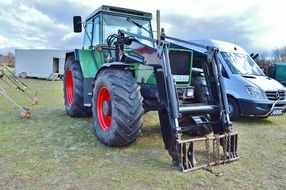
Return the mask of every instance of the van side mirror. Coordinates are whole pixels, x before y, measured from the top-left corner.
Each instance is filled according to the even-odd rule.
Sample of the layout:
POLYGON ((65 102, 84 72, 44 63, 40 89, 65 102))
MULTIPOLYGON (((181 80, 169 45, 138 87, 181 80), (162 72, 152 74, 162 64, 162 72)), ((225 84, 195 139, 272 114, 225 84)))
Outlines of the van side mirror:
POLYGON ((83 32, 82 31, 82 21, 81 16, 74 16, 73 19, 73 24, 74 32, 77 33, 83 32))

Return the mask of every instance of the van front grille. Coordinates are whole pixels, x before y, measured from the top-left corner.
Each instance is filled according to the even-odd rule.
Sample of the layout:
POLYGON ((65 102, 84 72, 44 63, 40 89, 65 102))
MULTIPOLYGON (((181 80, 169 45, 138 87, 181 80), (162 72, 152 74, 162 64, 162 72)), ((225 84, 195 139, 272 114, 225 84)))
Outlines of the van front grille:
POLYGON ((285 91, 281 90, 277 91, 266 91, 266 95, 269 100, 274 100, 274 101, 279 99, 280 100, 284 100, 285 98, 285 91))

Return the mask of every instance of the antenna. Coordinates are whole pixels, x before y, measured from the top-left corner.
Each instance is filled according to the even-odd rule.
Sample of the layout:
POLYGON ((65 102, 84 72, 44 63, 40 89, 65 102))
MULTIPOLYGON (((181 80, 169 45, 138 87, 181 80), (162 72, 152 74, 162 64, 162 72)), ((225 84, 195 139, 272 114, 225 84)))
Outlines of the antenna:
POLYGON ((237 38, 235 34, 235 42, 234 45, 235 43, 234 50, 237 50, 237 46, 236 48, 237 43, 237 39, 236 38, 237 38))

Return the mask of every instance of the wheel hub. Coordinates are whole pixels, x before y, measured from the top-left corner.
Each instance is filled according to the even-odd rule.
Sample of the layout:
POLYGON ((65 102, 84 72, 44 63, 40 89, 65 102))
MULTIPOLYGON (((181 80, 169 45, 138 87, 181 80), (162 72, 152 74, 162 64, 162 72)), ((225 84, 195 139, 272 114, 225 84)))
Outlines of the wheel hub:
POLYGON ((97 97, 96 107, 97 111, 97 115, 98 119, 101 129, 105 131, 109 130, 111 123, 112 118, 111 101, 111 96, 108 89, 104 86, 102 86, 99 90, 97 97))
POLYGON ((231 116, 232 115, 234 110, 233 105, 229 104, 229 115, 231 116))
POLYGON ((106 100, 106 101, 103 102, 103 112, 104 116, 110 116, 111 114, 111 102, 106 100))
POLYGON ((67 69, 66 80, 65 84, 66 90, 65 88, 66 98, 67 102, 69 106, 71 106, 73 102, 74 96, 74 87, 73 74, 71 69, 69 69, 68 71, 67 69))

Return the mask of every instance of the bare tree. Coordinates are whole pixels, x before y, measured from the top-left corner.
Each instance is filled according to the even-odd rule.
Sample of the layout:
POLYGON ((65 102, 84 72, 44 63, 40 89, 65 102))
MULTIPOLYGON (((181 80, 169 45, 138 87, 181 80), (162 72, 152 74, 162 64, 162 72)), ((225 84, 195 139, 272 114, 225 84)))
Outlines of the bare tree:
POLYGON ((13 67, 15 64, 15 57, 13 53, 9 52, 5 55, 1 54, 0 55, 0 65, 7 65, 13 67))
POLYGON ((8 52, 6 56, 6 61, 7 65, 12 66, 14 66, 15 62, 15 57, 13 53, 9 52, 8 52))
POLYGON ((276 62, 286 62, 286 46, 285 46, 281 48, 275 48, 277 49, 273 50, 273 61, 276 62))
POLYGON ((266 75, 268 75, 268 68, 271 62, 271 60, 266 58, 264 55, 264 53, 262 53, 259 55, 260 56, 256 58, 255 61, 265 74, 266 75))
POLYGON ((1 66, 4 61, 4 55, 0 54, 0 64, 1 66))

